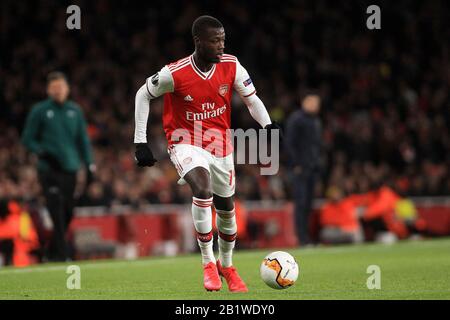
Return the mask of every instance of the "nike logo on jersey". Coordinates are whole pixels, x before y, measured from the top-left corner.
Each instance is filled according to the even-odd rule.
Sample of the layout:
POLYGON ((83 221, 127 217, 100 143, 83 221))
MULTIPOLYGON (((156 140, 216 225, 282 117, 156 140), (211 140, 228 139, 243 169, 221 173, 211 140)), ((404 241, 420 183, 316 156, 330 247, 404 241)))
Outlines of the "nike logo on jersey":
POLYGON ((184 99, 184 101, 190 102, 194 100, 190 95, 187 95, 184 99))

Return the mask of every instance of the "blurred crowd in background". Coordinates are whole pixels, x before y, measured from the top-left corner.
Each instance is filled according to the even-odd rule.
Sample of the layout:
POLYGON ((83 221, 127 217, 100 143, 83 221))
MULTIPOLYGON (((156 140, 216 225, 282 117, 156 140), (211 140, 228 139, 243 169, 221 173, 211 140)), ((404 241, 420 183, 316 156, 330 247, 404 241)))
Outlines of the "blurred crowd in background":
MULTIPOLYGON (((388 185, 401 196, 435 196, 450 195, 450 43, 450 10, 447 1, 397 1, 382 9, 382 30, 366 29, 366 2, 297 1, 284 3, 281 7, 275 2, 262 3, 257 1, 211 3, 204 0, 192 5, 189 1, 164 1, 138 6, 124 1, 75 1, 82 10, 81 30, 69 31, 66 27, 66 7, 70 4, 63 1, 1 1, 0 36, 2 44, 0 78, 0 196, 31 200, 40 199, 34 157, 27 154, 19 142, 25 119, 33 104, 45 97, 45 75, 55 69, 66 71, 71 83, 71 96, 82 108, 88 122, 98 173, 86 193, 80 191, 78 206, 111 206, 125 204, 136 206, 147 203, 191 203, 190 187, 177 185, 178 176, 168 156, 161 122, 162 99, 152 101, 149 128, 149 141, 159 162, 154 168, 138 169, 133 162, 134 95, 145 80, 166 64, 191 54, 193 47, 190 31, 192 21, 201 14, 209 13, 222 20, 226 33, 226 52, 237 56, 249 72, 258 91, 272 117, 283 125, 290 113, 298 108, 301 91, 311 88, 318 89, 322 98, 323 150, 321 179, 316 188, 316 197, 324 197, 337 188, 346 195, 364 193, 381 184, 388 185)), ((276 176, 261 176, 258 165, 237 165, 237 196, 243 200, 282 200, 291 198, 284 153, 281 149, 282 165, 276 176)), ((237 95, 234 100, 232 122, 234 128, 259 128, 237 95)), ((80 185, 84 177, 80 172, 80 185)))

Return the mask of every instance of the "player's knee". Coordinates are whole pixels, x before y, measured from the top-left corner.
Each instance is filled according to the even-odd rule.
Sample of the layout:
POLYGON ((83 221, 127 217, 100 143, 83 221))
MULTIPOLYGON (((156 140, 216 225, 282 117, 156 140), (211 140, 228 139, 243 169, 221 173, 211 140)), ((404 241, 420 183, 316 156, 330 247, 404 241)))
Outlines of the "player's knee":
POLYGON ((194 196, 194 197, 202 199, 209 199, 213 196, 211 188, 207 187, 198 187, 193 190, 194 196))
POLYGON ((226 211, 230 211, 234 210, 234 198, 233 196, 224 198, 214 194, 214 204, 217 210, 226 211))
POLYGON ((217 210, 218 217, 221 219, 226 220, 233 220, 231 219, 235 218, 235 212, 233 211, 225 211, 217 210))

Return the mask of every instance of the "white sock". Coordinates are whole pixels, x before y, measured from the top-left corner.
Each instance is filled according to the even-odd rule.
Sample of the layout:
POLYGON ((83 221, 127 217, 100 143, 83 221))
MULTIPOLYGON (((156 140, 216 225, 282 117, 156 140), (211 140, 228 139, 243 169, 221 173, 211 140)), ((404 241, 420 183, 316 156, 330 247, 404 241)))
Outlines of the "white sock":
POLYGON ((198 239, 197 241, 199 245, 202 257, 202 264, 205 265, 211 262, 216 263, 216 260, 214 256, 213 247, 213 242, 212 233, 211 236, 211 240, 207 242, 204 242, 198 239))
POLYGON ((202 199, 193 197, 192 209, 192 213, 194 224, 195 229, 197 232, 197 241, 199 245, 202 257, 202 264, 205 265, 211 262, 216 263, 213 250, 212 218, 211 207, 213 198, 206 199, 202 199))
POLYGON ((219 247, 219 259, 223 267, 228 267, 232 266, 232 256, 233 250, 235 246, 237 231, 237 227, 235 214, 235 210, 230 211, 218 210, 216 208, 216 225, 218 229, 219 233, 218 241, 219 247))

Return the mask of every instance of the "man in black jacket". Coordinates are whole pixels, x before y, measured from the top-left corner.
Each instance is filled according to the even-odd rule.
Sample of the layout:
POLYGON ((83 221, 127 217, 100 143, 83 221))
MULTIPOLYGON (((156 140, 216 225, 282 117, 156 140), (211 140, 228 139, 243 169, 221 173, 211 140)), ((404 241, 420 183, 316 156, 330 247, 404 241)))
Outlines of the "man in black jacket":
POLYGON ((301 109, 296 111, 291 114, 286 123, 285 140, 285 147, 289 157, 289 165, 291 172, 293 196, 295 203, 295 221, 297 236, 301 245, 306 245, 311 243, 308 230, 309 222, 309 218, 312 208, 312 202, 314 195, 315 182, 319 172, 319 167, 321 144, 321 124, 318 116, 321 100, 318 94, 311 91, 304 95, 302 102, 301 109))

